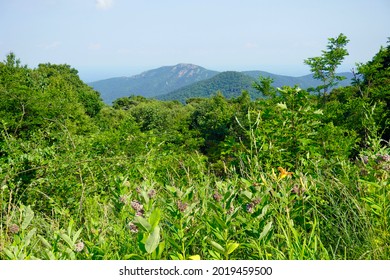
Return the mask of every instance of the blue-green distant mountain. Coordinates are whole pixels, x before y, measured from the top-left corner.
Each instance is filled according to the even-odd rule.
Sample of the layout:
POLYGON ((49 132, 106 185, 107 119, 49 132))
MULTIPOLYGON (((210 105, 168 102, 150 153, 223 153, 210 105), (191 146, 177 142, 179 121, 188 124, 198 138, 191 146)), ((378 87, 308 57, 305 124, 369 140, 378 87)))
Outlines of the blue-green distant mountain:
MULTIPOLYGON (((88 84, 100 93, 102 98, 105 103, 110 104, 116 99, 132 95, 139 95, 164 100, 179 100, 183 102, 187 99, 193 97, 207 97, 220 91, 227 97, 236 97, 241 94, 242 90, 247 90, 253 98, 259 97, 259 93, 252 89, 252 85, 254 81, 258 80, 259 76, 274 78, 273 86, 277 87, 297 85, 304 89, 317 86, 321 83, 310 75, 298 77, 284 76, 261 71, 250 71, 238 72, 232 71, 222 72, 212 71, 196 65, 183 63, 172 66, 166 66, 144 72, 138 75, 130 77, 120 77, 97 81, 88 84)), ((345 86, 350 84, 352 77, 352 73, 339 73, 347 78, 339 83, 339 86, 345 86)))
POLYGON ((110 104, 118 98, 133 95, 140 95, 146 97, 151 97, 165 94, 187 85, 212 77, 219 73, 216 71, 208 70, 199 66, 191 64, 182 64, 184 63, 173 66, 166 66, 144 72, 138 75, 130 77, 120 77, 97 81, 88 84, 100 93, 102 98, 105 103, 110 104))
MULTIPOLYGON (((312 87, 318 87, 321 83, 320 81, 313 78, 312 74, 297 77, 278 75, 262 71, 245 71, 241 73, 243 73, 254 78, 258 79, 260 77, 258 76, 269 77, 274 80, 273 87, 291 86, 298 85, 300 88, 305 89, 312 87)), ((338 75, 347 77, 345 80, 339 82, 338 86, 349 86, 354 75, 350 72, 341 72, 343 73, 338 73, 338 75)))
MULTIPOLYGON (((252 99, 263 97, 259 92, 253 89, 252 85, 260 76, 273 78, 273 87, 292 86, 297 85, 302 88, 305 89, 318 86, 321 82, 313 78, 312 75, 307 75, 300 77, 294 77, 278 75, 262 71, 251 71, 239 72, 229 71, 227 72, 223 72, 209 79, 198 82, 178 89, 167 94, 156 96, 155 99, 166 100, 177 100, 184 103, 186 99, 194 97, 208 97, 219 91, 227 98, 237 98, 242 92, 244 90, 248 91, 252 99)), ((349 85, 351 81, 352 75, 351 73, 341 73, 339 74, 348 78, 340 82, 339 86, 349 85)))

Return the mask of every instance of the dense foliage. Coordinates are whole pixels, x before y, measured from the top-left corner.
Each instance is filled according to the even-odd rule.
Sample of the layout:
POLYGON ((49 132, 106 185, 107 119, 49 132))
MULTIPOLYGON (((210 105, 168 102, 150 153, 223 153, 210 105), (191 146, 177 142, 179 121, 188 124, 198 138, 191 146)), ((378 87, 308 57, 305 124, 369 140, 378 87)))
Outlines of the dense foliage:
POLYGON ((231 98, 239 96, 243 90, 248 91, 254 100, 255 99, 261 97, 260 93, 255 91, 252 87, 252 85, 255 81, 255 79, 249 76, 239 72, 231 71, 226 71, 228 72, 223 72, 209 79, 197 82, 187 86, 185 86, 163 95, 156 96, 157 99, 162 100, 177 100, 184 103, 187 99, 192 98, 199 98, 209 97, 213 95, 216 91, 221 91, 226 98, 231 98))
POLYGON ((0 157, 0 259, 390 259, 390 253, 390 178, 389 117, 390 87, 390 45, 381 49, 371 61, 358 65, 354 85, 328 91, 318 96, 296 87, 273 88, 271 79, 263 78, 253 86, 264 98, 253 100, 245 89, 239 97, 228 99, 218 91, 212 98, 191 98, 184 104, 177 101, 160 101, 138 96, 123 97, 114 101, 113 106, 103 105, 99 94, 80 80, 76 70, 66 65, 41 64, 35 70, 24 66, 11 52, 0 66, 0 116, 1 124, 0 157))

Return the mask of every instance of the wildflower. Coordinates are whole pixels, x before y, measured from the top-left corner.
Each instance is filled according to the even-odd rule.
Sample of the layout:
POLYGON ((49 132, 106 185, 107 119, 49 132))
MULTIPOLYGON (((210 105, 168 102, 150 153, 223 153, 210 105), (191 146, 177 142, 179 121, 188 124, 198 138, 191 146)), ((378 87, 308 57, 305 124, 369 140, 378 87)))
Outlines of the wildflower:
POLYGON ((128 203, 127 202, 127 197, 124 195, 119 197, 119 201, 124 204, 128 203))
POLYGON ((390 164, 386 164, 388 165, 385 165, 381 168, 385 171, 390 172, 390 164))
POLYGON ((183 212, 187 209, 188 205, 187 203, 183 203, 180 201, 178 201, 177 204, 178 208, 180 212, 183 212))
POLYGON ((75 248, 73 249, 77 252, 81 252, 84 248, 85 244, 81 241, 79 242, 76 244, 75 243, 75 248))
POLYGON ((369 160, 368 156, 362 156, 362 161, 364 164, 368 164, 368 160, 369 160))
POLYGON ((252 202, 247 204, 246 205, 246 211, 249 213, 253 213, 254 211, 254 206, 255 206, 252 202))
POLYGON ((148 192, 148 197, 150 198, 154 198, 156 195, 156 191, 153 189, 148 192))
POLYGON ((222 197, 222 195, 217 192, 216 191, 213 195, 214 200, 218 201, 217 202, 221 201, 222 197))
POLYGON ((140 210, 136 212, 135 216, 139 216, 143 217, 144 213, 144 209, 140 209, 140 210))
POLYGON ((228 215, 231 215, 234 211, 234 206, 231 206, 227 212, 228 215))
POLYGON ((141 188, 140 187, 136 187, 136 191, 139 195, 141 192, 141 188))
POLYGON ((142 210, 143 210, 143 206, 139 201, 135 200, 134 199, 131 203, 131 207, 136 211, 138 212, 142 210))
POLYGON ((376 162, 379 163, 385 162, 389 162, 390 160, 390 155, 386 154, 387 155, 382 155, 378 154, 376 155, 377 157, 376 162))
POLYGON ((261 199, 259 198, 254 199, 252 202, 254 205, 254 206, 258 205, 261 201, 261 199))
POLYGON ((130 232, 134 233, 138 233, 138 228, 134 223, 130 222, 129 222, 127 226, 130 231, 130 232))
POLYGON ((287 176, 292 177, 290 176, 294 173, 292 172, 287 172, 284 168, 280 167, 278 167, 278 171, 280 172, 279 178, 282 179, 286 177, 287 176))
POLYGON ((17 234, 18 233, 20 229, 18 225, 14 224, 13 224, 9 227, 8 231, 9 229, 9 233, 13 234, 17 234))

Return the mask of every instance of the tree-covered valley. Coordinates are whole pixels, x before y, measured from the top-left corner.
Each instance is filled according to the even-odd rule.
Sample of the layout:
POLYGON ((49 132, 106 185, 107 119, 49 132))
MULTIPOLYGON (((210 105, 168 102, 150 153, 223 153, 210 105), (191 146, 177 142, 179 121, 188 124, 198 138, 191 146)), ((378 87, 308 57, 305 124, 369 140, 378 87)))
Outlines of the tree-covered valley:
POLYGON ((326 47, 319 56, 305 59, 319 85, 315 88, 302 89, 297 86, 274 87, 272 78, 260 77, 237 97, 226 96, 223 90, 217 91, 210 97, 188 97, 184 103, 176 100, 165 101, 139 96, 122 97, 113 101, 112 106, 104 103, 99 93, 80 79, 77 70, 68 65, 42 64, 33 69, 25 65, 11 52, 0 64, 0 259, 147 259, 192 260, 229 259, 253 260, 266 259, 390 259, 390 43, 385 47, 378 46, 378 52, 371 60, 357 65, 351 86, 336 87, 344 78, 337 74, 337 68, 348 54, 346 37, 341 33, 337 38, 330 38, 326 47))

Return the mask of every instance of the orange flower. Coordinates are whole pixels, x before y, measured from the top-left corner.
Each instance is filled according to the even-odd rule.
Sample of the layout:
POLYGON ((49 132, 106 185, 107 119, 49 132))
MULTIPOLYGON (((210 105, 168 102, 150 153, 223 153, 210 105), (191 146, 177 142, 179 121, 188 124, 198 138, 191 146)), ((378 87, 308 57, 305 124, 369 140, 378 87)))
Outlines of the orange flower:
POLYGON ((287 172, 284 168, 280 167, 277 168, 280 173, 279 178, 282 179, 286 177, 287 176, 292 177, 290 176, 294 173, 292 172, 287 172))

